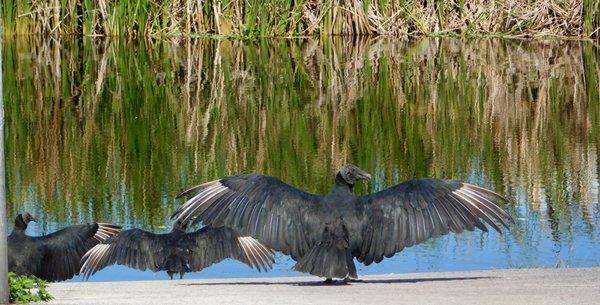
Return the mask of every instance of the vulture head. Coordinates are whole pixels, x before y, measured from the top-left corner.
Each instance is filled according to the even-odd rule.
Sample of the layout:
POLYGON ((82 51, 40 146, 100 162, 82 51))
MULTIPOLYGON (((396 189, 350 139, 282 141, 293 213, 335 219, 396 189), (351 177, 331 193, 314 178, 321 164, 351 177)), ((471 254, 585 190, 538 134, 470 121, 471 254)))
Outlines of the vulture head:
POLYGON ((350 185, 354 185, 357 181, 362 180, 369 180, 371 179, 371 175, 365 171, 356 166, 351 164, 346 164, 338 173, 338 175, 342 177, 345 182, 350 185))
POLYGON ((38 220, 33 216, 27 212, 24 212, 24 213, 17 215, 16 219, 15 220, 15 227, 26 229, 29 222, 34 221, 34 222, 38 222, 38 220))

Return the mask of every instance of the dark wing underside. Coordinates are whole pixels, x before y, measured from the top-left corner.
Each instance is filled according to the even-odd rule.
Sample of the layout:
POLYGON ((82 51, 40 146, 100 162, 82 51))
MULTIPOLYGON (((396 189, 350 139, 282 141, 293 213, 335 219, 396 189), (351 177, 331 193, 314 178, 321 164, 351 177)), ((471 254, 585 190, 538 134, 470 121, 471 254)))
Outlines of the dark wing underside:
POLYGON ((123 231, 119 234, 108 239, 105 242, 94 247, 82 257, 82 262, 81 273, 87 278, 105 267, 115 264, 125 265, 135 269, 144 270, 158 271, 160 266, 169 255, 170 248, 174 246, 168 234, 156 234, 138 229, 132 229, 123 231))
POLYGON ((316 228, 320 226, 321 197, 301 191, 273 177, 252 174, 228 177, 200 185, 182 193, 178 197, 193 195, 190 199, 175 212, 173 217, 185 224, 203 222, 214 227, 230 227, 244 235, 252 236, 268 247, 292 256, 294 258, 302 257, 308 250, 308 246, 313 244, 321 235, 316 228))
POLYGON ((272 268, 272 264, 274 263, 273 252, 251 237, 243 237, 231 229, 224 227, 217 228, 205 227, 195 232, 186 234, 180 245, 190 250, 189 267, 191 271, 199 271, 209 266, 220 262, 225 259, 230 258, 240 261, 260 271, 266 271, 272 268))
POLYGON ((360 232, 353 232, 362 239, 358 244, 358 248, 353 250, 354 255, 367 266, 373 262, 379 262, 385 257, 390 257, 406 247, 421 243, 431 238, 451 232, 459 233, 465 230, 473 231, 476 227, 487 232, 486 224, 500 232, 500 226, 505 226, 513 219, 497 204, 506 200, 501 196, 487 189, 457 181, 432 179, 418 179, 405 182, 385 190, 359 198, 357 202, 357 208, 360 212, 357 221, 360 232))
MULTIPOLYGON (((354 256, 367 265, 391 256, 405 248, 425 241, 430 238, 452 232, 460 232, 477 228, 487 232, 486 224, 500 232, 500 226, 506 226, 512 219, 498 204, 506 199, 491 191, 477 186, 456 181, 432 179, 420 179, 408 181, 377 193, 362 197, 353 197, 339 204, 354 204, 353 208, 343 217, 349 233, 349 245, 354 256)), ((306 193, 286 184, 275 178, 253 174, 230 177, 206 183, 186 191, 179 196, 194 195, 172 216, 183 223, 196 223, 200 221, 215 227, 230 227, 244 235, 253 236, 266 246, 290 255, 296 260, 306 254, 310 247, 321 239, 325 222, 331 217, 321 204, 322 197, 306 193)))
POLYGON ((80 260, 85 253, 94 246, 120 231, 120 227, 112 224, 92 223, 93 224, 77 225, 71 226, 48 235, 35 238, 36 242, 43 248, 43 257, 34 275, 49 281, 62 281, 71 278, 79 273, 80 267, 80 260))
POLYGON ((156 234, 138 229, 126 230, 91 249, 82 259, 83 263, 81 271, 86 279, 105 267, 115 264, 124 265, 141 270, 161 271, 170 255, 179 255, 183 260, 187 259, 188 266, 191 271, 199 271, 211 265, 219 262, 227 258, 232 258, 245 263, 259 270, 269 270, 274 262, 273 252, 251 237, 241 237, 231 229, 225 228, 215 228, 205 227, 195 232, 176 236, 172 234, 156 234))

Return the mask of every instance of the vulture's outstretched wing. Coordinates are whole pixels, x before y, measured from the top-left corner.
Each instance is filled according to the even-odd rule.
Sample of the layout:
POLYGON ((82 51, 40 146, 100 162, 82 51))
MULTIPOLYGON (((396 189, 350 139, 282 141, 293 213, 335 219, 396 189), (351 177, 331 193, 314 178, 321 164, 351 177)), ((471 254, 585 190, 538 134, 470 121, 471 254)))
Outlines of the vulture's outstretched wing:
POLYGON ((156 234, 139 229, 132 229, 123 231, 117 235, 106 240, 105 242, 94 247, 83 256, 82 260, 81 272, 86 279, 100 270, 108 266, 115 264, 125 265, 135 269, 157 271, 161 265, 168 256, 170 252, 170 248, 174 246, 171 242, 168 234, 156 234))
POLYGON ((205 224, 217 227, 226 226, 234 229, 242 235, 252 236, 268 247, 292 256, 295 259, 303 256, 311 245, 320 237, 322 232, 317 229, 321 224, 321 197, 301 191, 273 177, 254 174, 228 177, 200 185, 182 193, 178 197, 195 194, 172 215, 184 224, 197 223, 202 220, 205 224), (307 231, 314 234, 307 236, 307 231))
POLYGON ((385 257, 390 257, 404 248, 421 243, 432 237, 446 234, 451 231, 457 233, 467 230, 471 231, 477 228, 487 232, 486 223, 499 232, 501 226, 507 226, 507 222, 513 220, 497 203, 507 200, 498 194, 486 189, 457 181, 432 179, 419 179, 408 181, 382 191, 366 196, 360 197, 356 204, 361 212, 359 218, 362 241, 359 249, 352 249, 356 257, 367 266, 374 261, 379 262, 385 257))
POLYGON ((43 257, 35 275, 49 281, 61 281, 69 279, 78 274, 80 270, 80 262, 82 257, 86 252, 97 244, 116 234, 120 231, 121 227, 113 224, 95 223, 81 225, 73 225, 53 233, 36 238, 43 250, 43 257))
POLYGON ((191 233, 185 235, 184 239, 180 245, 190 251, 189 267, 191 271, 198 271, 223 260, 229 258, 235 259, 261 271, 266 271, 271 269, 274 262, 273 251, 267 248, 255 239, 251 237, 243 237, 233 230, 225 227, 216 228, 210 227, 205 227, 195 232, 191 233))

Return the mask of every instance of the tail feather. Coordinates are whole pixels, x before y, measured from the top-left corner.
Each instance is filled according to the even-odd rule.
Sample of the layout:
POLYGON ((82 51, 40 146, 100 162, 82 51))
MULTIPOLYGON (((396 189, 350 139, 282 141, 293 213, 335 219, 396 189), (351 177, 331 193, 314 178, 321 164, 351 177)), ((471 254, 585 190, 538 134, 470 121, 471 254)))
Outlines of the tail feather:
POLYGON ((185 258, 184 258, 179 255, 175 254, 169 256, 161 265, 157 267, 157 271, 166 271, 172 273, 177 273, 182 274, 192 272, 185 258))
POLYGON ((331 241, 322 241, 313 247, 305 256, 300 259, 294 267, 294 270, 326 278, 344 278, 348 277, 353 278, 357 278, 356 270, 352 255, 348 248, 343 245, 339 242, 331 241))

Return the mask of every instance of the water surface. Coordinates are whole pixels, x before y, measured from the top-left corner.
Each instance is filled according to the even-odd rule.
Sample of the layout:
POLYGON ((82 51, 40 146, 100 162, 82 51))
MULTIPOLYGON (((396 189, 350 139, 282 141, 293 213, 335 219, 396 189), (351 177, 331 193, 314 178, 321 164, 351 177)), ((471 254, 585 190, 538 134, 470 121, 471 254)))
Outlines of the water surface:
MULTIPOLYGON (((599 196, 600 102, 600 52, 591 43, 558 41, 544 42, 432 39, 412 41, 369 39, 227 41, 208 40, 148 41, 39 39, 28 37, 7 38, 3 49, 6 128, 7 187, 10 217, 26 210, 42 220, 28 229, 31 234, 46 234, 64 226, 96 220, 161 232, 170 230, 170 215, 181 202, 173 199, 181 189, 226 175, 255 171, 279 177, 294 186, 316 193, 328 193, 336 170, 349 161, 373 173, 373 181, 356 188, 360 194, 383 189, 416 176, 460 179, 499 191, 512 200, 506 207, 517 221, 506 234, 474 232, 442 237, 408 249, 383 262, 366 267, 358 265, 360 274, 486 269, 514 267, 595 266, 600 264, 599 196)), ((187 277, 191 278, 295 275, 292 261, 281 255, 274 272, 260 274, 240 263, 229 260, 187 277)), ((136 271, 125 267, 109 267, 91 280, 164 279, 167 275, 136 271)))

